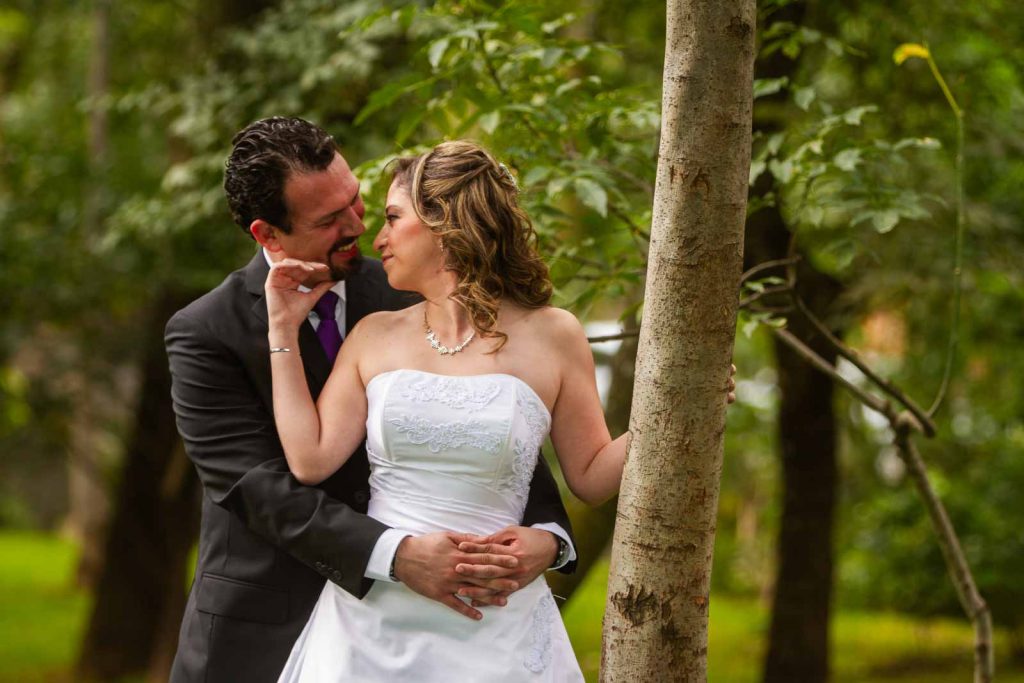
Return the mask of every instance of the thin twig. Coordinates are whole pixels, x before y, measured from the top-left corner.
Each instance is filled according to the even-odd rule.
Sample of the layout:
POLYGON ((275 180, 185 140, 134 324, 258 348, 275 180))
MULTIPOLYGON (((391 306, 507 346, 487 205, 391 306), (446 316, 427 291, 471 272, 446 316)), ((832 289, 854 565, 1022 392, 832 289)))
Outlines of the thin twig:
POLYGON ((654 193, 654 186, 647 181, 623 169, 617 165, 611 163, 606 160, 598 160, 597 164, 602 167, 607 169, 619 175, 623 178, 629 181, 635 186, 643 191, 652 197, 654 193))
POLYGON ((975 627, 975 683, 991 683, 994 675, 994 653, 991 615, 989 607, 978 591, 971 570, 944 506, 931 485, 924 463, 910 436, 911 427, 905 419, 908 415, 904 412, 893 424, 896 433, 895 444, 927 509, 952 581, 963 609, 975 627))
POLYGON ((773 328, 774 335, 786 344, 795 352, 821 371, 846 388, 859 400, 867 406, 891 419, 895 416, 889 402, 870 393, 852 383, 840 374, 836 368, 791 333, 785 329, 773 328))
POLYGON ((797 292, 793 289, 792 298, 797 308, 816 330, 832 347, 836 352, 855 366, 873 383, 890 396, 907 408, 915 417, 922 427, 924 433, 929 439, 936 434, 936 426, 927 414, 910 398, 898 387, 878 375, 860 358, 858 354, 839 339, 828 328, 810 309, 797 292))
POLYGON ((621 340, 632 338, 639 336, 639 330, 634 331, 623 331, 617 334, 601 336, 589 337, 587 338, 589 343, 597 343, 621 340))
POLYGON ((753 303, 764 297, 774 294, 782 293, 791 291, 789 285, 784 284, 772 287, 768 287, 747 297, 741 299, 739 303, 739 308, 745 308, 749 306, 753 303))
POLYGON ((746 310, 752 313, 763 313, 761 312, 776 314, 789 314, 795 309, 790 305, 767 305, 757 301, 755 301, 748 306, 746 310))
POLYGON ((650 241, 650 233, 644 230, 638 225, 624 212, 615 205, 613 204, 609 206, 609 211, 614 215, 627 224, 627 225, 633 233, 642 237, 648 242, 650 241))
POLYGON ((606 264, 574 254, 562 254, 561 257, 581 265, 595 268, 604 271, 608 270, 608 266, 606 264))
POLYGON ((800 260, 799 256, 790 258, 777 259, 763 262, 751 268, 743 273, 741 277, 741 285, 749 280, 752 276, 769 269, 782 266, 787 266, 795 263, 800 260))
POLYGON ((963 166, 964 162, 964 115, 940 73, 929 51, 927 60, 934 76, 938 82, 955 116, 957 136, 957 144, 955 160, 955 200, 956 204, 953 283, 954 287, 950 329, 942 381, 936 396, 927 413, 928 417, 933 417, 942 403, 948 389, 959 340, 959 328, 962 288, 962 266, 965 223, 963 166))

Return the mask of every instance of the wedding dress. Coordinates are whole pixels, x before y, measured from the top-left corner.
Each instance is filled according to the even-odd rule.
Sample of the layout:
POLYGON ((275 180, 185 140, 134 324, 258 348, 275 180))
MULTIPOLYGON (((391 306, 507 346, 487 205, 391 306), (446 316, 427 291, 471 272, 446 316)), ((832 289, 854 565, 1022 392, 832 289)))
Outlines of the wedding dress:
MULTIPOLYGON (((368 385, 367 451, 371 467, 369 515, 394 528, 418 534, 447 530, 486 534, 520 523, 540 447, 550 428, 550 416, 543 402, 525 382, 508 374, 449 376, 414 370, 395 370, 375 376, 368 385)), ((580 682, 583 678, 555 603, 543 576, 512 594, 505 607, 483 607, 483 620, 474 621, 437 602, 421 596, 400 583, 376 581, 361 601, 329 581, 293 649, 278 683, 404 682, 580 682)))

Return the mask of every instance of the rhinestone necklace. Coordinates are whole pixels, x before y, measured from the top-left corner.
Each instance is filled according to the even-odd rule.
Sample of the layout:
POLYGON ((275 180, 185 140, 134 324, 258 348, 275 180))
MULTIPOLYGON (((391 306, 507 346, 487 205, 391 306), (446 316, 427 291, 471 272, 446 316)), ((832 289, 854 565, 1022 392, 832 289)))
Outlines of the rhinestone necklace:
POLYGON ((427 320, 427 312, 424 308, 424 325, 426 333, 425 337, 433 349, 437 351, 440 355, 453 355, 463 350, 474 338, 476 333, 474 329, 469 335, 463 342, 452 348, 447 347, 438 340, 435 333, 430 326, 427 320))

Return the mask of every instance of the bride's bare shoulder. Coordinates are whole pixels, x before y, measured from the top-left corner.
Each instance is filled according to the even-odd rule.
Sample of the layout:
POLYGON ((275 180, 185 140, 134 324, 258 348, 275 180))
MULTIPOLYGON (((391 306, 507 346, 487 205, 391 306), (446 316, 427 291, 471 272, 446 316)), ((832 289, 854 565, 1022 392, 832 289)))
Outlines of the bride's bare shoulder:
POLYGON ((523 318, 524 325, 530 333, 543 337, 556 344, 569 343, 577 343, 581 340, 585 341, 586 336, 582 325, 575 315, 567 310, 552 306, 546 306, 527 311, 523 318))
POLYGON ((356 339, 371 343, 376 343, 396 334, 405 328, 413 326, 417 320, 422 319, 422 311, 418 315, 415 310, 421 308, 422 304, 418 304, 408 308, 396 311, 380 311, 371 313, 362 318, 354 327, 349 335, 349 339, 356 339))

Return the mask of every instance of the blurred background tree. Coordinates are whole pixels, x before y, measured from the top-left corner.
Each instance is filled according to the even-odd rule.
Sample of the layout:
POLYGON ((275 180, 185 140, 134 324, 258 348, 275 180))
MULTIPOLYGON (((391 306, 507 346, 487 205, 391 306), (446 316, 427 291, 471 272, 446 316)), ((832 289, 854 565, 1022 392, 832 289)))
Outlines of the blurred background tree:
MULTIPOLYGON (((79 639, 82 670, 110 678, 125 672, 165 672, 189 575, 187 553, 194 538, 195 483, 173 433, 160 336, 169 313, 245 263, 253 245, 230 222, 220 187, 222 165, 235 130, 272 113, 304 116, 327 127, 359 169, 369 201, 368 236, 380 225, 381 167, 395 154, 453 136, 471 136, 492 148, 516 174, 556 282, 559 303, 611 331, 635 328, 640 303, 657 143, 664 5, 613 0, 557 0, 553 2, 195 2, 11 0, 0 9, 0 484, 0 521, 9 539, 28 529, 73 538, 82 593, 96 597, 81 605, 66 637, 79 639)), ((798 233, 805 294, 825 320, 876 367, 926 403, 942 376, 952 267, 953 126, 923 62, 894 66, 891 51, 903 41, 929 42, 967 114, 966 184, 967 217, 961 350, 937 437, 922 449, 1007 642, 1024 658, 1020 574, 1024 560, 1024 512, 1015 497, 1024 480, 1024 406, 1016 381, 1021 375, 1024 172, 1024 18, 1016 4, 990 0, 891 3, 763 0, 755 116, 758 135, 747 248, 750 264, 785 254, 790 234, 798 233)), ((799 680, 843 679, 855 664, 827 627, 857 610, 888 609, 924 617, 960 614, 929 526, 881 422, 776 350, 766 329, 738 336, 739 400, 730 410, 714 578, 715 596, 739 600, 752 615, 763 605, 777 605, 745 670, 770 681, 779 662, 804 662, 799 680)), ((625 427, 635 347, 628 338, 593 346, 610 380, 609 419, 625 427)), ((576 514, 585 568, 599 570, 615 507, 576 514)), ((7 648, 32 635, 23 625, 44 614, 5 587, 7 648)), ((0 667, 0 676, 23 681, 31 667, 69 668, 74 647, 64 653, 0 667)), ((716 616, 712 614, 711 679, 730 680, 716 657, 716 616)), ((969 653, 937 654, 940 669, 969 653)), ((554 591, 568 597, 575 580, 554 591)))

